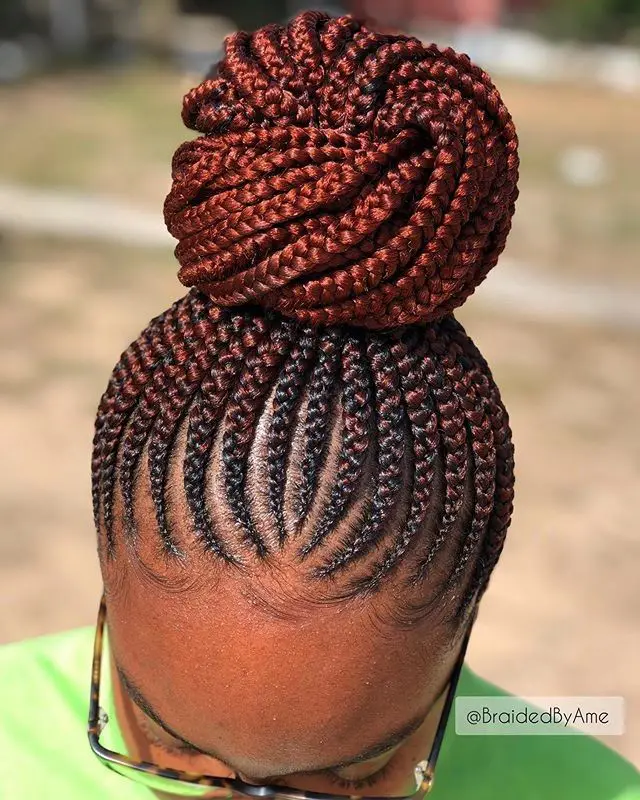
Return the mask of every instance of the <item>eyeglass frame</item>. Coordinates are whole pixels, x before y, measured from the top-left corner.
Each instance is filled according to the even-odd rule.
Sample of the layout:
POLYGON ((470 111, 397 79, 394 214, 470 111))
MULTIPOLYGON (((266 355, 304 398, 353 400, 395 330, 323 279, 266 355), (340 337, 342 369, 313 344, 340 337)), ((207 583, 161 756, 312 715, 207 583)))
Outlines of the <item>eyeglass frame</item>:
POLYGON ((106 611, 106 599, 103 593, 100 603, 94 640, 88 724, 87 732, 91 750, 101 763, 123 777, 127 778, 112 765, 118 765, 139 772, 176 782, 229 790, 250 798, 266 798, 285 797, 291 800, 377 800, 411 800, 421 793, 426 796, 432 788, 436 766, 455 697, 476 614, 474 613, 449 680, 446 698, 428 758, 419 762, 415 768, 416 779, 421 775, 420 783, 413 794, 402 796, 382 796, 350 795, 314 792, 290 787, 247 783, 237 778, 232 779, 180 770, 141 760, 136 760, 106 748, 98 740, 109 719, 99 703, 100 685, 106 611))

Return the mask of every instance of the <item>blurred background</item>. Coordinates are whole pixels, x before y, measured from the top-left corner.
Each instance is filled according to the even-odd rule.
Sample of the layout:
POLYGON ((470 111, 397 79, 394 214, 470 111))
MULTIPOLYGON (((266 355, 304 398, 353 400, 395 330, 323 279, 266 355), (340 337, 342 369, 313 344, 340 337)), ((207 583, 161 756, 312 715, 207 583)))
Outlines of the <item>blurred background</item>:
MULTIPOLYGON (((487 594, 471 645, 470 665, 489 679, 523 695, 624 695, 628 704, 628 732, 608 743, 640 765, 640 626, 638 501, 640 482, 640 0, 356 0, 311 7, 367 15, 431 41, 462 49, 493 74, 520 131, 522 163, 521 196, 511 239, 499 266, 459 315, 492 366, 512 417, 518 460, 516 513, 504 555, 487 594)), ((161 215, 172 152, 188 136, 180 121, 181 97, 219 55, 223 38, 234 30, 287 19, 307 4, 280 0, 0 0, 0 438, 2 445, 0 492, 0 642, 94 622, 100 590, 90 506, 89 457, 95 407, 118 355, 148 321, 183 293, 161 215)))

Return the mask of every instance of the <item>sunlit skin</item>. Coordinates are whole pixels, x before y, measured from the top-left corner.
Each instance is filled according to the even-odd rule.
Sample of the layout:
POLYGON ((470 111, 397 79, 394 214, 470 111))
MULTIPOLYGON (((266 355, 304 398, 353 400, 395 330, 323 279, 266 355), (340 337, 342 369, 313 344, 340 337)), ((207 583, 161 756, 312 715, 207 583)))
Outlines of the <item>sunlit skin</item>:
MULTIPOLYGON (((339 782, 364 780, 385 768, 385 773, 367 786, 352 789, 351 794, 410 794, 415 791, 414 766, 428 755, 441 714, 447 687, 466 629, 429 615, 407 630, 380 616, 383 605, 399 603, 395 582, 374 599, 329 604, 307 603, 296 564, 280 558, 275 566, 257 568, 248 576, 216 561, 186 535, 179 542, 185 553, 184 568, 160 555, 151 501, 146 492, 140 492, 137 507, 138 557, 121 555, 109 568, 103 561, 117 718, 132 757, 179 769, 330 793, 349 793, 339 782), (348 762, 419 718, 419 727, 391 749, 368 760, 326 774, 327 767, 348 762), (118 672, 122 671, 169 729, 198 750, 187 751, 184 744, 147 716, 133 701, 118 672)), ((173 521, 175 530, 187 531, 188 521, 179 491, 173 490, 173 521)), ((116 537, 120 538, 120 513, 116 514, 116 537)))
POLYGON ((136 707, 115 675, 117 714, 128 746, 136 757, 177 768, 222 775, 238 774, 249 781, 285 784, 317 791, 340 792, 335 782, 325 775, 310 774, 325 767, 347 761, 385 738, 424 712, 425 723, 397 748, 372 760, 337 771, 347 781, 365 778, 393 762, 374 792, 411 790, 414 764, 427 756, 440 715, 446 685, 458 651, 452 642, 434 642, 426 628, 384 639, 362 612, 326 609, 299 625, 255 613, 239 592, 218 589, 185 599, 131 580, 126 592, 110 602, 108 622, 116 660, 168 727, 201 750, 218 754, 225 763, 197 753, 165 751, 183 746, 136 707))

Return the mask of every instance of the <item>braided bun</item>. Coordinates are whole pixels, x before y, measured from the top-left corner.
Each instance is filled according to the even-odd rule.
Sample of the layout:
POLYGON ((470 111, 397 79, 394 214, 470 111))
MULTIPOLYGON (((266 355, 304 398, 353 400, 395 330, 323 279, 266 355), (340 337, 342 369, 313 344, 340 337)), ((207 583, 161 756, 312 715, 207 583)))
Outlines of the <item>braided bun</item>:
POLYGON ((176 240, 181 282, 207 294, 220 306, 259 304, 311 325, 346 323, 379 329, 440 319, 464 302, 496 263, 507 239, 517 195, 518 163, 517 138, 512 119, 489 77, 465 56, 404 36, 379 34, 350 17, 333 18, 321 13, 303 12, 287 26, 269 25, 252 34, 241 32, 230 36, 217 72, 184 97, 183 121, 203 135, 177 149, 172 166, 173 185, 165 203, 165 221, 176 240))

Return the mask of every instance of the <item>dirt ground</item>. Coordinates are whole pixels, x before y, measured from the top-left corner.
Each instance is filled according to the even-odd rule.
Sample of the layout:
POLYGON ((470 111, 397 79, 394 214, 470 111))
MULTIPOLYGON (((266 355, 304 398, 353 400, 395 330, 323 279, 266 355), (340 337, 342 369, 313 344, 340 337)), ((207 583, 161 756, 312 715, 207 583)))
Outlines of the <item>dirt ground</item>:
MULTIPOLYGON (((541 323, 489 312, 473 299, 460 316, 492 366, 512 417, 518 460, 516 513, 505 552, 485 600, 468 658, 473 668, 512 691, 529 696, 572 695, 623 695, 628 707, 628 733, 608 743, 640 765, 640 596, 637 589, 640 554, 636 506, 640 481, 640 332, 613 332, 564 321, 541 323)), ((89 497, 89 457, 94 409, 118 354, 148 321, 181 293, 170 253, 0 234, 0 423, 4 454, 0 466, 0 642, 93 622, 100 593, 89 497)), ((638 129, 640 102, 597 94, 567 95, 509 84, 503 92, 520 122, 524 148, 522 198, 509 255, 581 279, 583 275, 637 288, 639 240, 638 143, 628 132, 638 129), (552 160, 577 136, 606 148, 617 171, 607 190, 564 187, 558 183, 552 160)), ((90 189, 159 209, 167 182, 169 154, 184 136, 178 120, 180 81, 171 75, 95 76, 65 84, 56 78, 26 88, 17 103, 16 89, 0 94, 0 126, 3 130, 0 179, 90 189)))

